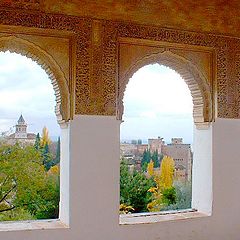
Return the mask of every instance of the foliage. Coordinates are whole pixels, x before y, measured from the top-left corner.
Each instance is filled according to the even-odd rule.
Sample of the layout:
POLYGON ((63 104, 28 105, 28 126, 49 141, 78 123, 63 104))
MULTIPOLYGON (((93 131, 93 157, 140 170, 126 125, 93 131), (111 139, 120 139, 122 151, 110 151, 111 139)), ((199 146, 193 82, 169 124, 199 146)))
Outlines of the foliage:
POLYGON ((191 207, 192 196, 192 192, 191 188, 192 188, 191 182, 185 182, 187 183, 181 182, 175 182, 174 185, 175 190, 176 194, 176 199, 175 203, 169 205, 164 207, 162 210, 173 210, 186 209, 190 209, 191 207))
POLYGON ((34 146, 36 150, 40 150, 41 146, 41 140, 40 135, 41 134, 37 133, 35 141, 34 146))
POLYGON ((152 194, 151 199, 152 201, 147 204, 147 207, 148 211, 153 212, 160 211, 164 205, 164 204, 162 200, 162 195, 161 191, 159 191, 158 185, 157 187, 152 187, 147 191, 152 194))
POLYGON ((47 128, 45 126, 42 131, 41 143, 41 147, 44 148, 45 145, 49 145, 51 142, 50 138, 49 137, 49 133, 47 128))
POLYGON ((154 163, 151 159, 150 163, 148 163, 147 168, 147 173, 150 174, 148 175, 152 177, 154 174, 154 163))
POLYGON ((54 160, 53 165, 55 165, 59 163, 60 163, 60 137, 58 137, 57 145, 56 156, 54 160))
POLYGON ((46 218, 56 218, 57 216, 56 211, 58 211, 59 194, 59 174, 54 174, 54 177, 48 174, 42 164, 43 162, 43 158, 41 152, 37 150, 34 146, 21 146, 17 144, 13 146, 9 146, 5 145, 0 147, 0 167, 1 171, 0 176, 0 219, 5 219, 18 220, 17 218, 21 219, 46 218), (16 216, 18 212, 19 216, 16 216))
POLYGON ((42 150, 43 164, 45 168, 47 171, 51 168, 52 164, 52 156, 49 150, 49 146, 47 142, 42 149, 40 150, 42 150))
POLYGON ((51 154, 49 149, 49 145, 51 142, 49 135, 48 129, 45 126, 42 131, 42 137, 41 139, 39 133, 37 134, 34 146, 37 151, 38 149, 41 153, 43 158, 43 164, 46 170, 48 171, 50 168, 58 163, 59 163, 58 160, 60 161, 60 139, 58 139, 59 141, 59 147, 57 144, 57 152, 56 157, 57 158, 53 159, 53 155, 51 154))
POLYGON ((150 150, 144 150, 142 158, 141 165, 143 171, 146 171, 147 167, 147 165, 150 161, 151 159, 151 155, 150 150))
POLYGON ((153 194, 152 195, 152 200, 147 206, 148 210, 151 211, 160 211, 163 207, 176 202, 176 192, 174 186, 173 188, 174 167, 174 161, 171 157, 165 156, 162 161, 161 164, 160 170, 159 172, 155 172, 154 176, 154 180, 156 184, 156 188, 150 188, 148 191, 153 194))
POLYGON ((33 220, 37 219, 32 214, 26 210, 22 208, 19 208, 15 209, 11 211, 7 211, 0 213, 0 222, 3 221, 17 221, 22 220, 20 221, 27 220, 33 220))
POLYGON ((36 215, 37 219, 49 219, 58 218, 59 212, 60 191, 60 183, 59 166, 53 166, 47 173, 47 180, 46 189, 44 193, 42 193, 42 195, 44 207, 43 207, 37 211, 35 215, 36 215))
POLYGON ((151 159, 154 163, 154 168, 158 168, 160 166, 160 162, 162 158, 162 154, 159 155, 157 150, 156 150, 151 154, 150 150, 144 150, 141 163, 142 170, 145 171, 147 170, 147 166, 149 162, 150 163, 151 159))
POLYGON ((152 161, 153 159, 154 164, 154 168, 158 168, 160 166, 159 157, 158 150, 155 150, 151 156, 152 161))
POLYGON ((150 187, 154 186, 154 182, 152 178, 148 179, 146 177, 144 173, 142 172, 138 172, 134 170, 132 174, 129 172, 127 163, 124 159, 121 161, 120 170, 120 203, 128 206, 132 206, 134 209, 133 213, 134 212, 142 212, 147 211, 147 204, 150 202, 151 198, 151 194, 147 191, 150 187))
POLYGON ((172 188, 167 188, 162 190, 162 201, 165 206, 167 205, 168 206, 172 204, 175 204, 176 202, 176 191, 175 187, 170 187, 172 188))
POLYGON ((120 214, 126 214, 130 213, 134 211, 134 208, 131 206, 129 206, 125 204, 120 204, 119 211, 120 214))
POLYGON ((49 171, 47 173, 49 174, 47 175, 54 176, 54 175, 59 176, 60 174, 60 170, 59 165, 54 165, 56 166, 51 167, 49 171))
POLYGON ((160 187, 164 189, 169 188, 171 188, 173 184, 174 170, 175 170, 174 165, 175 164, 173 158, 172 158, 168 156, 164 156, 164 157, 161 163, 160 172, 159 178, 157 178, 157 183, 160 187))
POLYGON ((174 160, 168 157, 164 157, 161 162, 161 166, 159 171, 154 170, 154 164, 152 160, 147 164, 146 170, 147 169, 149 178, 151 179, 147 179, 146 175, 142 172, 138 172, 134 171, 130 173, 128 168, 127 161, 123 159, 121 162, 120 177, 120 213, 143 212, 148 211, 152 212, 161 211, 182 209, 186 209, 191 208, 191 182, 184 183, 182 182, 173 182, 174 168, 174 160))

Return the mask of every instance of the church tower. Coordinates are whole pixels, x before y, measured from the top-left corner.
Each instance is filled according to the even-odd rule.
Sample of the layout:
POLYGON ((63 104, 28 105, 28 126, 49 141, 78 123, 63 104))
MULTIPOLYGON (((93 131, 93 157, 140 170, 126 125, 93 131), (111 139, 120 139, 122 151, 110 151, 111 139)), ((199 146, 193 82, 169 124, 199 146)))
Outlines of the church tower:
POLYGON ((15 138, 27 138, 27 125, 21 113, 21 116, 20 116, 18 121, 16 125, 15 136, 15 138))

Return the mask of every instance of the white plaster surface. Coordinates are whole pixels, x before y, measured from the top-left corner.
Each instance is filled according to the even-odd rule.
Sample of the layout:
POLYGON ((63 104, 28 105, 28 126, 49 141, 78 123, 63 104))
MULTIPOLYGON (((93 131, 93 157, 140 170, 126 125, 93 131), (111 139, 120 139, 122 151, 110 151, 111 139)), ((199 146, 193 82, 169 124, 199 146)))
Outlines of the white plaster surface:
POLYGON ((202 213, 209 215, 211 215, 212 211, 212 201, 213 197, 212 192, 212 128, 211 124, 208 128, 204 129, 194 129, 193 157, 192 174, 192 208, 197 210, 202 213))
POLYGON ((186 240, 240 240, 240 209, 239 205, 240 191, 240 176, 239 172, 240 166, 240 143, 239 139, 240 133, 240 120, 233 120, 217 119, 212 127, 213 185, 213 209, 212 216, 199 218, 170 221, 148 224, 126 225, 119 225, 119 217, 118 212, 119 200, 119 132, 120 122, 113 117, 77 116, 70 124, 70 203, 70 228, 6 232, 0 232, 0 239, 9 240, 17 239, 20 240, 38 240, 42 239, 47 240, 66 240, 121 240, 186 240))

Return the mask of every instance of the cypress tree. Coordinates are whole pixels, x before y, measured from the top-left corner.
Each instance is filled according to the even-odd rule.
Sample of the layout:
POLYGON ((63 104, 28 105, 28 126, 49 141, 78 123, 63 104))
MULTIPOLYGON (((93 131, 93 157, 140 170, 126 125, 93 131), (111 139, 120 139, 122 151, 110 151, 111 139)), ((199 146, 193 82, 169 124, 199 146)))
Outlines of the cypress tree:
POLYGON ((49 150, 49 146, 47 142, 43 148, 42 157, 43 155, 43 164, 46 170, 48 171, 51 167, 52 163, 51 165, 51 156, 49 150))
POLYGON ((60 137, 58 137, 57 146, 56 152, 56 156, 54 161, 54 165, 58 164, 59 162, 60 164, 60 137))
POLYGON ((41 146, 40 145, 41 140, 40 135, 41 134, 37 133, 34 145, 34 147, 36 150, 40 150, 41 146))

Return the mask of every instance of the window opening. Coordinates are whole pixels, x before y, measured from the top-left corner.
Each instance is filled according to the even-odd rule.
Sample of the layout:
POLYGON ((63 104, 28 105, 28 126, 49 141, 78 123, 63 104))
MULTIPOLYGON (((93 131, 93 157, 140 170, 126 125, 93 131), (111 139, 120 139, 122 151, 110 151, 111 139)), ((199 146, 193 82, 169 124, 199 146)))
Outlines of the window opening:
POLYGON ((19 54, 12 53, 8 52, 0 52, 0 221, 34 220, 39 219, 53 219, 59 217, 60 180, 60 128, 58 124, 54 110, 56 103, 53 87, 49 78, 45 71, 33 60, 19 54))
POLYGON ((157 64, 154 64, 145 66, 138 70, 128 82, 124 95, 123 102, 124 106, 123 121, 121 124, 120 165, 120 214, 150 212, 163 212, 171 210, 182 210, 191 208, 192 193, 191 192, 192 170, 192 161, 193 155, 192 151, 193 133, 193 107, 192 98, 188 86, 177 72, 165 66, 157 64))

